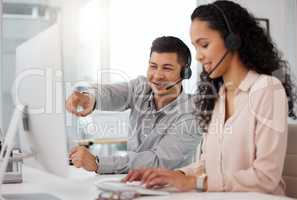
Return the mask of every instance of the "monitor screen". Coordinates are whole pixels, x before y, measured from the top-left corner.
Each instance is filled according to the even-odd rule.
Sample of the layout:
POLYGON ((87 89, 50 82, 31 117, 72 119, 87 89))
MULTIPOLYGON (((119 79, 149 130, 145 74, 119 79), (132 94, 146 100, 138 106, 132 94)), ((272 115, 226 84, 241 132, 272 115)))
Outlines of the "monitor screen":
POLYGON ((60 24, 59 21, 34 37, 18 46, 16 50, 16 78, 14 86, 14 102, 16 106, 28 106, 28 119, 29 131, 25 131, 20 128, 19 135, 21 149, 26 152, 32 152, 34 157, 24 160, 25 164, 43 169, 60 176, 66 176, 69 169, 68 162, 67 144, 65 126, 65 111, 64 107, 65 103, 63 88, 62 57, 60 24))

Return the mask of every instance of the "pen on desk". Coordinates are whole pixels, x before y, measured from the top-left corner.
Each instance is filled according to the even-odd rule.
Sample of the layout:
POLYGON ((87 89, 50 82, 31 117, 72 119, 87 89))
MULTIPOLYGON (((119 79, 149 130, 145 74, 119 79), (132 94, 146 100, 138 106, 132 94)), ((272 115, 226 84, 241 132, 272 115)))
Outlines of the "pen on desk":
POLYGON ((84 147, 88 148, 94 144, 94 141, 90 140, 80 140, 82 141, 78 141, 78 145, 80 146, 84 146, 84 147))

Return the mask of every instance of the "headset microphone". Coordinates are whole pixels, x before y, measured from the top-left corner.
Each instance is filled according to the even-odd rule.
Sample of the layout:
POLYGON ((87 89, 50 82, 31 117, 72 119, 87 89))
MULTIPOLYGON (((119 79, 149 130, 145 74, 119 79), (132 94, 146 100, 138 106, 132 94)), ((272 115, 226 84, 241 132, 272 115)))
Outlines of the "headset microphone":
POLYGON ((205 81, 211 79, 210 77, 213 72, 217 69, 224 60, 227 55, 228 55, 229 51, 227 50, 219 61, 215 66, 210 72, 207 72, 203 71, 202 76, 202 80, 205 81))
POLYGON ((180 80, 171 85, 168 86, 164 89, 169 90, 170 89, 181 82, 183 79, 180 79, 180 80))

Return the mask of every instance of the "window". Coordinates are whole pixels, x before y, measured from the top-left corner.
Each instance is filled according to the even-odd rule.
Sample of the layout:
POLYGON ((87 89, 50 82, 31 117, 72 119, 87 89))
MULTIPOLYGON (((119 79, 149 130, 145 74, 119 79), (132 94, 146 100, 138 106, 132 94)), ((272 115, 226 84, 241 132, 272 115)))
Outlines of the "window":
MULTIPOLYGON (((181 39, 192 49, 189 35, 190 21, 190 16, 193 10, 196 6, 196 0, 181 1, 179 0, 161 0, 163 1, 153 0, 148 1, 130 0, 122 1, 116 0, 112 0, 110 8, 110 65, 113 70, 119 72, 114 75, 112 73, 110 78, 111 82, 120 81, 126 81, 122 79, 130 79, 135 78, 139 75, 146 75, 146 71, 148 66, 149 54, 152 41, 156 38, 161 36, 168 35, 179 37, 181 39)), ((185 84, 186 89, 193 90, 193 84, 195 87, 196 81, 195 72, 196 68, 192 64, 193 74, 193 78, 185 84)))
MULTIPOLYGON (((159 36, 170 35, 178 37, 184 41, 192 50, 189 33, 190 23, 190 16, 193 10, 196 6, 196 0, 181 1, 179 0, 164 0, 160 1, 156 0, 145 1, 133 0, 127 0, 123 1, 117 0, 112 0, 108 1, 102 0, 93 0, 82 9, 83 27, 84 34, 81 36, 86 39, 85 41, 89 42, 88 61, 89 70, 93 72, 94 65, 98 65, 97 70, 102 70, 105 75, 99 74, 99 81, 111 83, 122 81, 128 81, 140 75, 146 75, 146 71, 148 66, 149 54, 152 41, 159 36), (100 61, 91 58, 100 57, 100 61), (90 59, 95 62, 90 63, 90 59)), ((193 76, 190 81, 184 81, 184 87, 187 92, 194 92, 197 78, 196 66, 192 63, 193 76)), ((89 73, 90 78, 94 80, 94 73, 89 73)))

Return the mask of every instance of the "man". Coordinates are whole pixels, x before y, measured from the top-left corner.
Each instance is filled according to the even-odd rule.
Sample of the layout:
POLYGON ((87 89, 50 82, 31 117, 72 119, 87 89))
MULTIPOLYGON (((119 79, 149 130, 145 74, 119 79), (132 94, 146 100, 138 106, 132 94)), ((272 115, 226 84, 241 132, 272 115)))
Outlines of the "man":
POLYGON ((96 99, 90 95, 74 92, 67 101, 67 110, 79 116, 85 116, 92 112, 95 106, 98 110, 113 111, 123 111, 131 108, 129 120, 129 136, 127 146, 127 155, 119 157, 114 156, 108 157, 94 156, 84 147, 75 147, 70 154, 70 159, 76 167, 82 167, 87 170, 96 172, 100 174, 113 173, 126 173, 131 169, 146 167, 165 167, 171 169, 184 166, 191 162, 197 145, 200 141, 196 120, 194 113, 194 104, 190 95, 186 95, 182 89, 181 80, 190 78, 191 74, 190 64, 191 58, 189 49, 179 38, 163 36, 153 41, 150 54, 149 66, 147 72, 147 78, 140 77, 127 83, 104 85, 98 86, 98 95, 96 99), (81 112, 75 111, 80 104, 85 109, 81 112))

